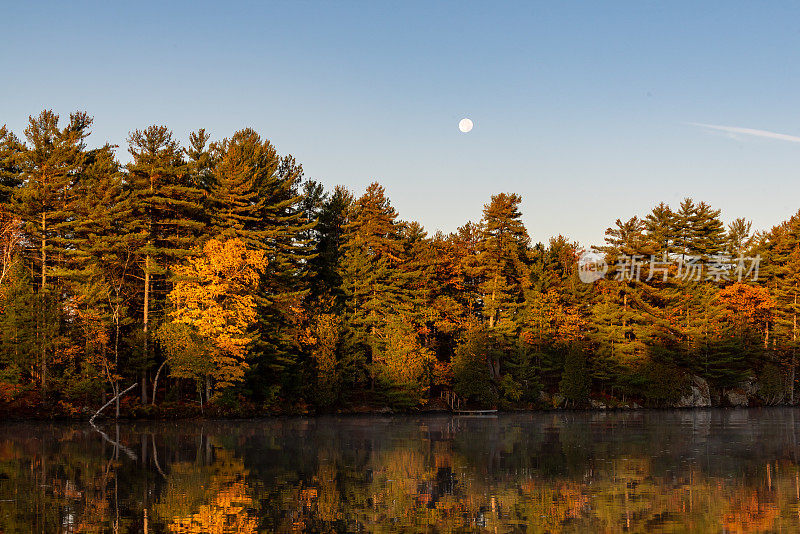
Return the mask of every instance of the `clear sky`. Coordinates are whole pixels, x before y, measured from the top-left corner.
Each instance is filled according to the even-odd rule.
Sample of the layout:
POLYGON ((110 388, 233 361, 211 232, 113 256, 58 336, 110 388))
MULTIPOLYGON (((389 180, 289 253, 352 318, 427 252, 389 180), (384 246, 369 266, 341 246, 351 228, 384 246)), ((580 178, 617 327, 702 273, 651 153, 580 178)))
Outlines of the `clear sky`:
POLYGON ((525 224, 536 242, 561 233, 585 245, 597 243, 615 219, 644 214, 660 200, 675 205, 687 195, 722 209, 726 220, 745 215, 759 228, 770 228, 800 209, 800 51, 800 4, 789 2, 633 2, 284 2, 272 3, 132 2, 120 7, 111 2, 3 3, 0 7, 0 120, 20 135, 29 115, 48 107, 64 115, 81 108, 96 117, 90 144, 117 143, 124 162, 127 132, 155 123, 168 125, 183 142, 193 130, 204 126, 216 140, 249 125, 304 165, 306 174, 330 187, 341 183, 358 194, 374 179, 383 184, 402 218, 420 221, 430 231, 451 231, 468 220, 478 220, 491 194, 505 191, 522 194, 525 224), (476 125, 469 134, 457 131, 460 118, 469 116, 476 125))

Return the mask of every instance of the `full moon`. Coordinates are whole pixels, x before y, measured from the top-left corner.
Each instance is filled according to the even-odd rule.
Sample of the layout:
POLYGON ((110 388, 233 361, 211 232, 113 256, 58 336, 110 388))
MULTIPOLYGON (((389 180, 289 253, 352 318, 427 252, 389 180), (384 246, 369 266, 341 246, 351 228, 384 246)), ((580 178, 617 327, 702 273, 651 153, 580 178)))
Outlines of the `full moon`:
POLYGON ((459 130, 463 133, 467 133, 471 131, 473 127, 473 122, 468 118, 462 118, 458 125, 459 130))

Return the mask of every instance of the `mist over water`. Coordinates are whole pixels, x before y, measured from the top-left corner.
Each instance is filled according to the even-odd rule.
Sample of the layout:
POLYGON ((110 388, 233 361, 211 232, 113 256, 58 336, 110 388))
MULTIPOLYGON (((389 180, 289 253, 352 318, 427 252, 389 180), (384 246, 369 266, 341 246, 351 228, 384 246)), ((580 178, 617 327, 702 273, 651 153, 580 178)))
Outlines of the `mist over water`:
POLYGON ((287 418, 252 421, 190 421, 167 423, 103 424, 101 435, 85 423, 9 423, 0 425, 0 532, 379 532, 383 531, 462 532, 646 532, 797 531, 800 527, 800 483, 798 465, 800 410, 789 408, 729 410, 506 414, 492 417, 394 416, 287 418))

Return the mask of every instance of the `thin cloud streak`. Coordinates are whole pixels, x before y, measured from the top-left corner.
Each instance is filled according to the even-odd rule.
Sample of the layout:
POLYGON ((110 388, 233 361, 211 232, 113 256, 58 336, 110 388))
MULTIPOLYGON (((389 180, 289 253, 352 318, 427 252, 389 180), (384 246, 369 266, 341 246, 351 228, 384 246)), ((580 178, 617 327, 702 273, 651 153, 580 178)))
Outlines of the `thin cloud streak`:
POLYGON ((749 128, 698 123, 690 122, 689 125, 720 131, 732 134, 740 134, 791 142, 800 143, 800 137, 763 130, 749 128))

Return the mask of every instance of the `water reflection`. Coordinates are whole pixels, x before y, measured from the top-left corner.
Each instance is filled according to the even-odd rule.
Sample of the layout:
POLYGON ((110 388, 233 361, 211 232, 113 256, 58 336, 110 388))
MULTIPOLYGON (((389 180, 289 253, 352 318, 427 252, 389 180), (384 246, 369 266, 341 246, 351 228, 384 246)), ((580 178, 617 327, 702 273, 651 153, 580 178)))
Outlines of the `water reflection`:
POLYGON ((451 531, 534 532, 689 532, 800 531, 797 409, 774 409, 729 411, 505 415, 486 418, 448 417, 337 417, 231 422, 185 422, 165 424, 104 425, 104 438, 85 424, 5 424, 0 427, 0 532, 314 532, 451 531))

